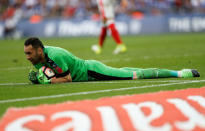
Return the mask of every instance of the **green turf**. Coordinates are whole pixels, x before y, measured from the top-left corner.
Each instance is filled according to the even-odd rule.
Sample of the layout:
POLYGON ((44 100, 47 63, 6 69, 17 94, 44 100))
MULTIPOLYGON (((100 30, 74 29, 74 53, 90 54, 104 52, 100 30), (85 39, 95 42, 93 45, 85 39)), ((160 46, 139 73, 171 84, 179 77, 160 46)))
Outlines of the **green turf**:
POLYGON ((68 94, 80 92, 86 92, 113 89, 113 91, 98 93, 79 95, 75 95, 63 97, 16 102, 6 103, 0 103, 0 117, 10 107, 22 107, 43 104, 57 103, 67 101, 73 101, 87 99, 95 99, 108 96, 136 94, 161 91, 164 90, 172 90, 188 88, 196 88, 205 86, 205 82, 190 83, 182 84, 174 84, 182 81, 189 82, 193 80, 205 80, 205 33, 194 33, 190 34, 149 35, 145 36, 124 36, 123 40, 126 44, 128 49, 127 53, 116 55, 111 54, 116 46, 111 38, 107 39, 102 54, 98 55, 93 54, 90 49, 92 44, 96 44, 98 39, 93 37, 94 38, 52 38, 48 39, 42 38, 43 43, 46 45, 58 46, 67 49, 78 57, 85 59, 95 59, 101 61, 106 64, 115 67, 129 67, 152 68, 150 67, 159 68, 164 68, 178 70, 185 68, 193 68, 198 69, 201 75, 201 78, 179 79, 174 78, 168 79, 138 80, 132 81, 113 81, 113 83, 109 83, 108 81, 95 83, 72 83, 49 85, 34 85, 30 84, 26 85, 2 85, 6 83, 28 83, 27 74, 32 65, 26 60, 23 51, 23 47, 24 39, 20 40, 0 40, 0 101, 4 100, 24 98, 46 96, 62 94, 68 94), (120 88, 137 87, 143 87, 146 86, 149 88, 140 88, 125 90, 115 90, 120 88), (164 84, 168 84, 172 82, 172 85, 162 86, 157 86, 164 84), (152 85, 157 85, 151 88, 150 86, 152 85))

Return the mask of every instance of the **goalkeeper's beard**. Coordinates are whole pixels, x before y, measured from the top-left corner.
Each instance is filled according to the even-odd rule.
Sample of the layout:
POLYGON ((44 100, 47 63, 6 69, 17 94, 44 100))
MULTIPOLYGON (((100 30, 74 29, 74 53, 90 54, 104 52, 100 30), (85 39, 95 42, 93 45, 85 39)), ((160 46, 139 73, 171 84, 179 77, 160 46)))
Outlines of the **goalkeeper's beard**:
POLYGON ((30 60, 33 65, 38 64, 38 63, 43 62, 43 57, 39 54, 36 52, 36 56, 32 59, 30 59, 30 60))

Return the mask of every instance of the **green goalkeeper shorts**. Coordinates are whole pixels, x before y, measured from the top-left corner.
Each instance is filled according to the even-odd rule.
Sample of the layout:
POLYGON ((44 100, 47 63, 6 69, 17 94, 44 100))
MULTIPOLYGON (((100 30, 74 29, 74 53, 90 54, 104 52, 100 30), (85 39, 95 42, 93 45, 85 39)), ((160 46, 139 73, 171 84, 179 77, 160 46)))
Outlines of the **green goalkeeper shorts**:
POLYGON ((127 68, 129 67, 121 68, 114 68, 106 65, 98 61, 94 60, 87 60, 86 59, 85 64, 87 67, 88 82, 89 81, 110 80, 129 80, 133 79, 136 74, 135 72, 138 70, 141 70, 138 68, 127 68))

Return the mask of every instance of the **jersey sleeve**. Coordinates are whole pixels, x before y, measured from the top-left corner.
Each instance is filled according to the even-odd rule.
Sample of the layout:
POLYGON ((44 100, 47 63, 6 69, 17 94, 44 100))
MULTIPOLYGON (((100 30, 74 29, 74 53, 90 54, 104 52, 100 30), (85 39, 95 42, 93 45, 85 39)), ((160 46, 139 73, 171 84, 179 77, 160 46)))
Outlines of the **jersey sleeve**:
POLYGON ((53 67, 56 71, 57 72, 56 76, 58 77, 62 77, 68 75, 70 72, 70 67, 71 63, 69 63, 69 59, 64 52, 57 52, 56 54, 52 54, 54 55, 50 58, 54 61, 54 65, 53 67))
POLYGON ((62 69, 62 72, 65 72, 69 70, 68 67, 70 65, 68 65, 64 56, 59 57, 55 58, 54 59, 54 60, 59 68, 62 69))

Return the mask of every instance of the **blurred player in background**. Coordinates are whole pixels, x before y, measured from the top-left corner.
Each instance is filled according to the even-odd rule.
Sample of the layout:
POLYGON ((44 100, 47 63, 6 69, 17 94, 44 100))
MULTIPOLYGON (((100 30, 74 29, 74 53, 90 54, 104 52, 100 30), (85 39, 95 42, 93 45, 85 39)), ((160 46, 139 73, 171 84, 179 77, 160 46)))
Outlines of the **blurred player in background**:
POLYGON ((8 7, 2 15, 0 19, 4 21, 4 33, 3 31, 4 38, 17 38, 21 37, 18 35, 20 35, 18 31, 16 29, 17 25, 21 19, 23 14, 22 10, 21 9, 21 4, 23 3, 19 2, 15 2, 14 4, 8 7))
POLYGON ((122 68, 116 68, 108 66, 98 61, 94 60, 84 60, 77 57, 72 54, 68 51, 64 49, 58 47, 50 46, 44 46, 42 42, 37 38, 30 38, 25 41, 24 46, 24 52, 26 56, 27 60, 28 60, 40 71, 34 72, 36 71, 30 71, 29 75, 29 79, 32 83, 39 84, 37 83, 44 84, 56 83, 71 82, 89 81, 112 80, 129 80, 144 79, 159 78, 180 77, 187 78, 198 77, 200 76, 197 70, 189 69, 185 69, 178 71, 163 69, 151 68, 147 69, 135 68, 126 67, 122 68), (50 67, 53 71, 56 77, 48 78, 41 70, 43 66, 50 67))
MULTIPOLYGON (((94 45, 93 44, 92 49, 96 54, 100 54, 105 40, 107 35, 107 30, 110 30, 111 34, 117 45, 117 46, 113 53, 116 54, 126 52, 126 47, 123 43, 119 34, 118 30, 116 28, 114 21, 114 5, 116 1, 117 0, 97 0, 98 7, 101 17, 102 23, 101 32, 99 37, 99 41, 98 45, 94 45)), ((127 0, 122 0, 121 3, 121 4, 124 9, 127 5, 127 0)))

